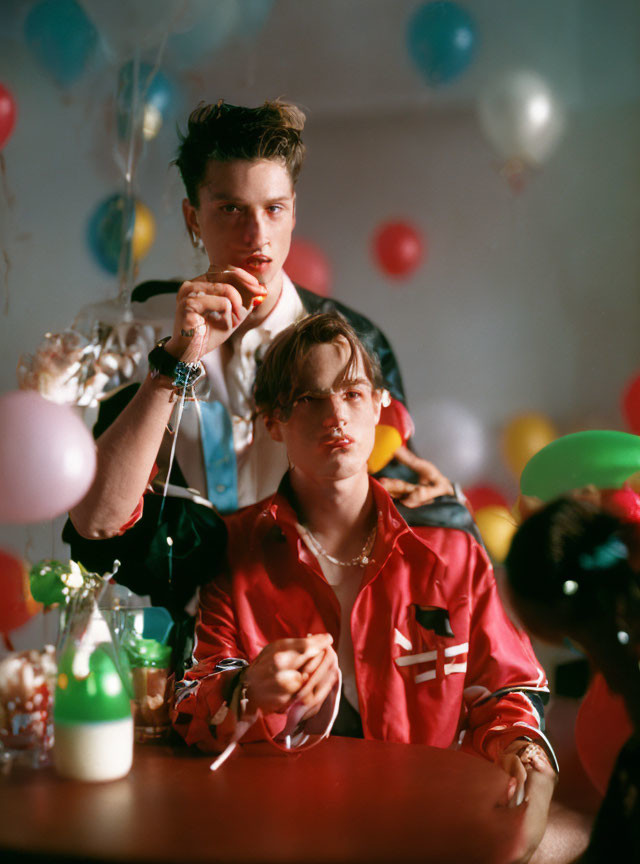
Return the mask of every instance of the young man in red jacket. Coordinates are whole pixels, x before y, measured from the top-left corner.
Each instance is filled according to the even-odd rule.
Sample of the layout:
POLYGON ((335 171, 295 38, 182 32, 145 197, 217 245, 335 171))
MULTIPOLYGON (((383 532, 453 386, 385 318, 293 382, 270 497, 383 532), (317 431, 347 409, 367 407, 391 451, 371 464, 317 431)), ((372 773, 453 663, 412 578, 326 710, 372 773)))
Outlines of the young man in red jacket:
POLYGON ((383 397, 378 369, 346 321, 337 315, 317 314, 287 329, 274 341, 257 373, 255 403, 271 436, 286 445, 290 467, 275 495, 225 518, 228 535, 226 556, 201 592, 194 664, 179 687, 172 720, 186 741, 206 750, 221 751, 242 734, 245 741, 267 738, 285 750, 298 750, 328 735, 341 701, 340 717, 366 738, 460 748, 501 764, 512 777, 506 795, 515 806, 527 795, 544 822, 553 787, 555 758, 541 728, 541 696, 548 693, 547 682, 526 636, 511 623, 501 605, 491 567, 482 547, 466 532, 449 528, 408 526, 381 485, 366 472, 383 397))

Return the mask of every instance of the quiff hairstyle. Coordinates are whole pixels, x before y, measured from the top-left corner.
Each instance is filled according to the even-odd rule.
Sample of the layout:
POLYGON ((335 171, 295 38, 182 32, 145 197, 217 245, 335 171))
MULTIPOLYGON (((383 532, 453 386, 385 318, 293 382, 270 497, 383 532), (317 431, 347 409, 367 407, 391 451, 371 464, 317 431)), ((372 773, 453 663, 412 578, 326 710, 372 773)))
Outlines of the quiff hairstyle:
POLYGON ((212 160, 227 162, 238 160, 273 160, 283 162, 295 187, 304 160, 305 150, 301 137, 306 118, 304 113, 294 105, 280 100, 266 101, 261 106, 254 108, 231 105, 221 100, 214 104, 200 104, 189 116, 186 135, 179 132, 180 142, 175 160, 184 184, 189 201, 195 207, 199 207, 199 189, 205 179, 208 163, 212 160))
POLYGON ((354 374, 359 358, 362 362, 365 373, 374 390, 381 390, 384 386, 378 358, 367 350, 349 323, 337 312, 311 314, 282 331, 271 343, 262 362, 258 367, 254 389, 255 414, 275 417, 285 422, 290 415, 295 402, 302 394, 299 377, 304 360, 315 345, 332 343, 341 338, 349 344, 350 354, 344 370, 343 380, 347 380, 354 374))

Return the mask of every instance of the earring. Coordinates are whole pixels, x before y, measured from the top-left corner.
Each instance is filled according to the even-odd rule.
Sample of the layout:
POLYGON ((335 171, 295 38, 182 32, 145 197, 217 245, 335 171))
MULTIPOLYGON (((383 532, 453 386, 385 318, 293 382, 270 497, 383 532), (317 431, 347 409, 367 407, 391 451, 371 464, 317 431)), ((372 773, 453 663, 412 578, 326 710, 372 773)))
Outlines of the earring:
POLYGON ((188 231, 191 243, 194 249, 198 249, 200 251, 204 251, 204 245, 201 236, 196 234, 191 230, 188 231))

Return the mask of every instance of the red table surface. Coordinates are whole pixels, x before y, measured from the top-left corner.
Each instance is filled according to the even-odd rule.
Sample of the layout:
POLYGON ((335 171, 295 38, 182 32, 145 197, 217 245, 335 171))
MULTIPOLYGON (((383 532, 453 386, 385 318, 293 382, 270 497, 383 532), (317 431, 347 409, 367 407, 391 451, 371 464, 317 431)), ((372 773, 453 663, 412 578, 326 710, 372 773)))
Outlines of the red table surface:
POLYGON ((0 861, 8 860, 9 854, 27 853, 41 860, 72 858, 98 861, 211 862, 265 864, 319 864, 323 862, 439 862, 491 862, 497 864, 513 860, 521 817, 517 811, 495 807, 508 782, 502 770, 480 758, 422 746, 333 738, 300 755, 280 755, 263 745, 242 748, 216 772, 209 771, 210 757, 181 747, 137 745, 133 769, 125 779, 93 785, 59 778, 51 767, 39 771, 15 770, 0 779, 0 861))

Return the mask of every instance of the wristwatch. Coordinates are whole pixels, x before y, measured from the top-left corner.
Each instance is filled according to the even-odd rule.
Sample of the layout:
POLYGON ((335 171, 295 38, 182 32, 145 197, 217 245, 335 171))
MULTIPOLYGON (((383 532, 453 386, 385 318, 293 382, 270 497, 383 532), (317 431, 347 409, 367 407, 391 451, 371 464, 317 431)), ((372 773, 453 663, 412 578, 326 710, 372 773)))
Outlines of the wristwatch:
POLYGON ((164 347, 171 337, 165 337, 157 342, 155 346, 148 355, 148 360, 151 376, 154 378, 161 375, 171 378, 173 387, 177 389, 192 388, 204 371, 200 362, 186 363, 177 359, 167 351, 164 347))

